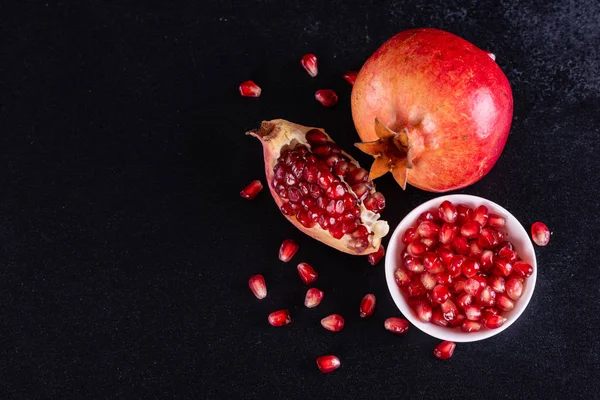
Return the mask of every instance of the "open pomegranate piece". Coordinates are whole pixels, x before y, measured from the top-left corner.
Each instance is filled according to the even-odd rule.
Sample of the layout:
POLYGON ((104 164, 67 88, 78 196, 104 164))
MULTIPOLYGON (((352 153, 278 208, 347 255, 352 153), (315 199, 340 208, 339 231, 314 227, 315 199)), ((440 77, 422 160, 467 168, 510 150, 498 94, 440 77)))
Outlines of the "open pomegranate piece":
POLYGON ((322 129, 307 127, 279 119, 270 121, 264 121, 259 128, 247 133, 259 139, 263 146, 266 177, 272 195, 277 205, 288 220, 304 233, 334 248, 352 255, 367 255, 378 250, 382 239, 389 231, 387 221, 379 220, 380 212, 385 208, 385 197, 375 190, 374 184, 368 180, 368 172, 359 166, 357 161, 338 147, 334 142, 322 129))

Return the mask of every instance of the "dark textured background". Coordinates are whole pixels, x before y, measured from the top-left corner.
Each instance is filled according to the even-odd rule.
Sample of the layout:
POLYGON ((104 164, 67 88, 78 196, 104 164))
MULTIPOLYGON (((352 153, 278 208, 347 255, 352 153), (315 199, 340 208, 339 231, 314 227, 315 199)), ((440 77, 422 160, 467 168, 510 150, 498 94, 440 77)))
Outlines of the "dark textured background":
MULTIPOLYGON (((429 2, 192 1, 137 4, 83 0, 75 2, 4 2, 0 16, 0 399, 95 398, 498 398, 598 398, 600 369, 598 327, 600 323, 598 250, 600 95, 600 3, 596 0, 569 1, 429 2), (546 221, 553 233, 549 247, 537 249, 539 272, 535 295, 522 317, 506 331, 481 343, 459 344, 452 360, 443 363, 431 355, 437 341, 414 328, 404 338, 384 331, 383 319, 398 313, 386 289, 382 264, 372 269, 364 260, 341 254, 302 235, 282 217, 266 191, 251 203, 239 198, 239 190, 252 179, 264 177, 260 144, 243 133, 263 120, 278 117, 325 128, 366 165, 369 158, 351 149, 356 138, 349 107, 350 87, 340 78, 345 69, 357 69, 383 41, 402 29, 426 26, 444 28, 494 53, 513 86, 515 105, 513 126, 504 152, 493 170, 478 183, 460 192, 487 197, 506 207, 527 227, 536 220, 546 221), (311 263, 322 273, 317 285, 327 293, 321 307, 309 311, 302 306, 305 289, 296 275, 295 264, 303 260, 311 263), (246 288, 249 275, 263 272, 269 285, 269 297, 259 303, 246 288), (338 354, 344 365, 332 375, 321 375, 313 362, 316 356, 326 353, 338 354), (301 249, 290 265, 277 261, 278 244, 287 237, 298 239, 301 249), (346 328, 336 335, 320 328, 320 317, 336 311, 346 316, 346 328), (265 322, 269 311, 290 307, 294 324, 279 330, 265 322), (370 321, 359 320, 357 307, 366 292, 378 295, 377 311, 370 321), (341 102, 333 109, 322 108, 312 97, 317 88, 337 89, 341 102), (301 55, 315 51, 321 64, 318 77, 311 80, 298 64, 301 55), (238 83, 252 78, 264 88, 261 99, 242 99, 237 92, 238 83)), ((388 175, 377 182, 389 201, 384 216, 394 227, 411 208, 436 195, 412 189, 401 191, 388 175)))

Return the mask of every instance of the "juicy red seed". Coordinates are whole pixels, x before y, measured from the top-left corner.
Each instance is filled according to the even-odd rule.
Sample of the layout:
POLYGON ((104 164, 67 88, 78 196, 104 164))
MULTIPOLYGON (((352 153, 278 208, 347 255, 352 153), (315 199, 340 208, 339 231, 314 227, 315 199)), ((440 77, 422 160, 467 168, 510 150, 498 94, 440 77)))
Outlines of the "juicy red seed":
POLYGON ((462 272, 462 266, 466 260, 466 257, 465 257, 461 255, 455 255, 450 263, 447 268, 452 277, 458 277, 462 272))
POLYGON ((441 311, 444 318, 449 321, 455 318, 456 316, 459 312, 457 307, 453 301, 449 299, 440 305, 440 307, 441 311))
POLYGON ((498 315, 494 315, 488 312, 483 320, 484 325, 488 328, 491 329, 495 329, 500 327, 506 322, 506 318, 502 316, 498 315))
POLYGON ((494 255, 493 251, 489 250, 484 250, 481 255, 480 260, 482 269, 486 270, 490 269, 493 265, 494 259, 494 255))
POLYGON ((498 245, 500 241, 498 236, 498 232, 490 228, 483 228, 478 238, 478 245, 483 248, 488 249, 493 248, 498 245))
POLYGON ((268 322, 273 326, 278 327, 287 325, 291 323, 291 319, 288 309, 283 309, 285 310, 279 310, 271 313, 268 317, 268 322))
POLYGON ((408 286, 408 290, 409 296, 413 297, 416 296, 423 295, 427 293, 427 290, 423 284, 418 276, 413 278, 408 286))
POLYGON ((423 272, 420 276, 421 281, 426 290, 431 290, 435 287, 437 283, 434 276, 431 273, 427 272, 423 272))
POLYGON ((472 216, 472 220, 476 222, 481 226, 479 227, 485 227, 487 223, 488 219, 488 208, 483 205, 479 205, 474 211, 472 216))
POLYGON ((333 332, 338 332, 342 330, 344 326, 345 322, 344 319, 341 315, 337 314, 331 314, 321 320, 321 325, 326 329, 333 332))
POLYGON ((489 306, 494 306, 496 301, 496 293, 490 286, 486 286, 481 292, 479 295, 479 303, 484 306, 491 307, 489 306))
POLYGON ((479 223, 475 221, 469 221, 462 225, 461 229, 460 230, 462 236, 469 239, 476 238, 479 234, 481 230, 481 227, 479 223))
POLYGON ((452 356, 454 351, 456 347, 456 343, 449 341, 443 341, 443 342, 436 346, 434 350, 434 356, 438 358, 439 359, 444 360, 448 359, 452 356))
POLYGON ((279 259, 284 262, 288 262, 296 253, 299 247, 298 245, 295 241, 290 239, 285 239, 282 243, 280 247, 279 254, 279 259))
POLYGON ((324 292, 316 288, 310 288, 307 292, 305 297, 305 301, 304 303, 307 308, 313 308, 319 305, 321 302, 324 296, 324 292))
POLYGON ((374 266, 379 263, 385 254, 385 249, 383 245, 380 245, 379 249, 376 252, 372 253, 367 256, 369 264, 373 266, 374 266))
POLYGON ((326 194, 329 198, 334 199, 339 199, 343 198, 346 193, 347 193, 344 185, 340 182, 334 182, 333 184, 326 189, 326 194))
POLYGON ((499 250, 497 255, 502 258, 507 260, 512 263, 518 261, 519 257, 517 252, 508 248, 506 245, 499 250))
POLYGON ((442 314, 440 310, 438 309, 437 309, 432 312, 431 322, 437 325, 446 327, 447 325, 448 327, 448 321, 444 319, 442 314))
POLYGON ((375 192, 367 196, 363 203, 367 209, 376 213, 380 213, 384 209, 386 204, 385 201, 385 197, 379 192, 375 192))
POLYGON ((458 314, 453 320, 449 321, 448 322, 448 326, 452 328, 456 327, 461 326, 463 322, 466 318, 465 318, 464 314, 458 314))
POLYGON ((249 184, 240 192, 240 196, 247 199, 251 200, 255 198, 258 193, 263 189, 263 187, 262 183, 258 180, 254 180, 249 184))
POLYGON ((504 311, 510 311, 515 308, 514 307, 514 303, 512 299, 506 295, 506 294, 502 293, 496 296, 496 307, 504 311))
POLYGON ((338 161, 333 168, 333 174, 339 176, 343 177, 345 176, 349 166, 348 162, 344 161, 338 161))
POLYGON ((406 245, 407 245, 413 241, 417 236, 416 235, 416 229, 413 227, 409 227, 404 233, 402 237, 402 242, 406 245))
POLYGON ((296 214, 296 218, 303 226, 307 228, 311 228, 315 226, 316 224, 310 217, 308 212, 304 210, 301 211, 300 211, 296 214))
POLYGON ((522 261, 517 261, 513 266, 513 271, 514 271, 518 274, 523 277, 529 277, 532 275, 533 271, 533 267, 527 263, 522 261))
POLYGON ((505 291, 505 281, 503 277, 495 276, 491 276, 488 280, 488 285, 497 293, 504 293, 505 291))
POLYGON ((335 180, 334 176, 328 171, 326 170, 319 170, 317 174, 317 182, 319 186, 323 189, 327 189, 335 180))
POLYGON ((511 273, 512 269, 512 264, 507 260, 501 258, 497 258, 494 262, 494 269, 493 271, 494 275, 500 275, 506 277, 511 273))
POLYGON ((430 250, 434 250, 434 249, 437 244, 437 237, 433 237, 435 238, 424 238, 420 239, 420 242, 424 245, 426 250, 428 251, 430 250))
POLYGON ((410 271, 415 273, 419 273, 424 271, 424 266, 420 259, 419 258, 408 255, 403 260, 404 266, 410 271))
POLYGON ((447 286, 442 285, 438 284, 433 289, 431 293, 431 297, 433 301, 439 304, 441 304, 445 302, 450 296, 449 290, 448 290, 447 286))
POLYGON ((290 203, 286 203, 282 205, 280 209, 283 214, 286 215, 294 215, 295 213, 295 211, 290 203))
POLYGON ((252 276, 249 280, 249 286, 252 292, 257 299, 261 299, 265 298, 267 294, 267 290, 265 281, 263 275, 257 274, 252 276))
POLYGON ((391 317, 385 320, 384 325, 385 329, 396 334, 404 334, 408 331, 409 327, 409 323, 406 319, 402 318, 395 317, 391 317))
POLYGON ((447 272, 442 272, 435 274, 436 283, 444 285, 449 285, 453 283, 453 279, 451 275, 447 272))
POLYGON ((343 78, 351 85, 354 85, 355 81, 357 77, 357 72, 355 71, 347 71, 343 74, 343 78))
POLYGON ((495 307, 487 307, 483 309, 483 317, 486 318, 487 318, 488 314, 495 315, 499 315, 500 311, 495 307))
POLYGON ((432 315, 432 307, 425 301, 420 301, 415 305, 414 310, 416 314, 417 318, 423 322, 427 322, 431 321, 432 315))
POLYGON ((239 86, 239 90, 240 94, 244 97, 258 97, 260 96, 262 91, 261 89, 257 84, 250 80, 242 82, 239 86))
POLYGON ((312 145, 313 144, 324 144, 328 142, 329 140, 327 135, 322 131, 318 129, 311 129, 306 133, 305 137, 308 142, 312 145))
POLYGON ((346 180, 352 185, 354 185, 360 183, 367 182, 368 180, 368 171, 362 168, 357 168, 347 174, 346 180))
MULTIPOLYGON (((309 197, 307 198, 302 198, 300 202, 300 204, 303 208, 303 209, 308 211, 309 210, 313 208, 315 206, 316 202, 315 200, 309 197)), ((312 217, 310 218, 313 222, 317 220, 316 219, 312 217)))
POLYGON ((440 229, 439 228, 438 238, 439 242, 444 244, 451 243, 455 236, 459 228, 455 225, 450 223, 444 223, 440 229))
POLYGON ((431 221, 433 222, 436 218, 432 212, 430 211, 426 211, 422 213, 421 213, 417 220, 417 224, 419 224, 424 221, 431 221))
POLYGON ((474 276, 479 272, 480 268, 480 267, 479 263, 471 258, 467 258, 462 265, 461 269, 462 273, 465 277, 470 278, 474 276))
POLYGON ((457 223, 462 224, 466 223, 466 222, 471 220, 471 218, 473 211, 471 208, 466 205, 462 204, 458 204, 456 208, 457 208, 457 223))
POLYGON ((410 283, 410 278, 407 272, 401 268, 398 268, 395 272, 394 274, 395 280, 398 286, 403 287, 408 286, 410 283))
POLYGON ((476 240, 473 240, 469 242, 470 251, 469 255, 470 257, 479 258, 481 255, 483 251, 484 250, 480 247, 479 246, 476 240))
POLYGON ((339 368, 341 364, 339 358, 333 355, 328 355, 324 356, 321 356, 316 359, 317 366, 322 373, 329 373, 339 368))
POLYGON ((454 253, 450 250, 443 248, 438 247, 438 249, 436 249, 436 253, 438 256, 443 265, 448 265, 451 263, 454 256, 454 253))
POLYGON ((366 198, 369 193, 369 188, 367 184, 363 183, 359 183, 351 186, 352 190, 359 200, 362 201, 366 198))
POLYGON ((332 90, 328 89, 320 89, 322 90, 318 90, 315 94, 315 99, 322 105, 326 107, 331 107, 338 103, 338 97, 336 93, 332 90))
POLYGON ((454 277, 454 281, 452 285, 452 293, 457 294, 464 292, 464 288, 466 284, 466 278, 465 278, 461 276, 457 276, 459 277, 454 277))
POLYGON ((414 241, 407 246, 407 251, 412 255, 416 257, 423 255, 426 252, 427 248, 422 242, 414 241))
POLYGON ((469 278, 466 283, 465 286, 465 292, 473 296, 477 295, 484 289, 487 284, 487 283, 486 279, 476 276, 472 276, 474 277, 469 278))
POLYGON ((465 255, 470 253, 470 249, 469 244, 466 238, 460 236, 456 236, 452 241, 452 245, 454 249, 457 253, 465 255))
POLYGON ((461 326, 461 330, 464 332, 475 332, 479 331, 482 327, 481 323, 480 323, 476 321, 469 320, 467 320, 463 322, 461 326))
POLYGON ((506 284, 506 293, 511 299, 515 301, 519 299, 523 293, 523 280, 517 277, 509 278, 506 284))
POLYGON ((311 77, 315 77, 318 73, 318 64, 317 57, 313 54, 308 54, 304 55, 301 59, 301 64, 303 67, 311 77))
POLYGON ((455 206, 450 201, 446 200, 440 204, 438 212, 439 212, 439 217, 443 220, 448 223, 453 223, 456 221, 457 217, 457 211, 455 206))
POLYGON ((464 308, 465 315, 468 320, 470 320, 477 321, 481 319, 482 312, 480 307, 473 305, 469 305, 464 308))
POLYGON ((542 222, 535 222, 531 227, 531 235, 534 242, 539 246, 545 246, 549 243, 550 237, 550 231, 548 227, 542 222))
MULTIPOLYGON (((430 252, 426 252, 423 256, 423 264, 424 266, 428 271, 435 268, 436 264, 441 264, 441 260, 439 258, 436 253, 430 252)), ((440 272, 442 271, 437 271, 440 272)))
POLYGON ((473 296, 465 292, 464 292, 457 296, 455 302, 457 306, 464 310, 465 308, 473 303, 473 296))
POLYGON ((376 302, 376 297, 372 294, 368 294, 363 297, 363 298, 360 304, 360 317, 363 318, 369 318, 373 313, 375 308, 376 302))
POLYGON ((495 214, 490 213, 489 216, 487 225, 493 228, 503 228, 506 224, 506 219, 502 216, 495 214))
POLYGON ((434 222, 428 221, 423 221, 418 225, 417 230, 417 234, 422 237, 431 238, 437 236, 439 229, 439 228, 434 222))
POLYGON ((313 283, 317 280, 318 276, 318 274, 314 269, 314 268, 307 263, 303 262, 298 264, 297 268, 299 275, 301 279, 305 285, 309 285, 313 283))

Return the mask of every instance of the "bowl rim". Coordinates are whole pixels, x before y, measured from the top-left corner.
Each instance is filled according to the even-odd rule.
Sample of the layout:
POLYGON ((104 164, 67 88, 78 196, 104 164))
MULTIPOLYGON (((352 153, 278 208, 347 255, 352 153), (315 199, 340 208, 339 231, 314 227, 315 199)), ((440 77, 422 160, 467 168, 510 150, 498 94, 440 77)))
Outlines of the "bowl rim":
POLYGON ((438 339, 456 342, 472 342, 486 339, 496 335, 510 327, 522 314, 527 307, 533 295, 537 279, 537 262, 534 247, 529 235, 521 223, 506 209, 493 201, 479 196, 464 194, 453 194, 439 196, 422 203, 410 211, 397 225, 388 242, 388 250, 385 257, 385 272, 388 289, 393 300, 397 307, 408 321, 423 332, 438 339), (519 237, 520 245, 526 247, 519 249, 519 253, 526 254, 526 260, 533 268, 533 274, 527 279, 524 292, 513 310, 508 313, 507 320, 504 325, 496 329, 489 329, 485 328, 477 332, 463 332, 458 328, 447 328, 418 320, 395 282, 394 274, 396 267, 396 254, 403 249, 404 245, 401 241, 401 235, 418 217, 424 211, 438 207, 446 199, 456 204, 465 203, 483 204, 495 213, 502 213, 510 224, 509 230, 512 238, 519 237))

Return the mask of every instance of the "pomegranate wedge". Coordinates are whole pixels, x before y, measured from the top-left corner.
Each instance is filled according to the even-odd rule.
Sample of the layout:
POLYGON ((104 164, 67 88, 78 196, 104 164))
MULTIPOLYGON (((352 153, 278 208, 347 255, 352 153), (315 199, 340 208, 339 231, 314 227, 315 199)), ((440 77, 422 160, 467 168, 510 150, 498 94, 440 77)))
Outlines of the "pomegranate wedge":
POLYGON ((367 255, 378 251, 382 238, 390 231, 387 222, 379 219, 385 204, 384 196, 375 190, 374 184, 368 180, 368 172, 359 166, 358 162, 348 154, 341 150, 322 129, 307 127, 280 119, 262 122, 260 128, 246 133, 259 139, 263 146, 266 177, 271 194, 280 210, 288 220, 304 233, 340 251, 354 255, 367 255))

